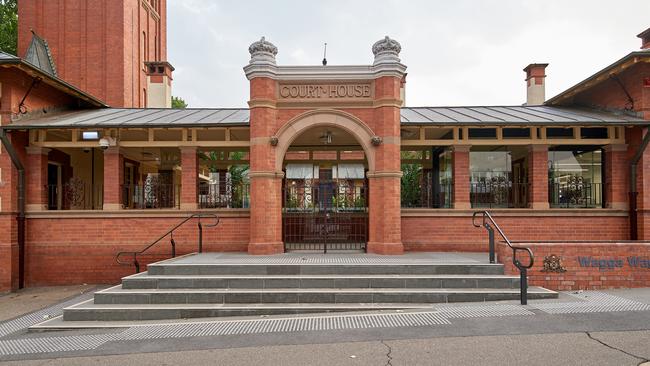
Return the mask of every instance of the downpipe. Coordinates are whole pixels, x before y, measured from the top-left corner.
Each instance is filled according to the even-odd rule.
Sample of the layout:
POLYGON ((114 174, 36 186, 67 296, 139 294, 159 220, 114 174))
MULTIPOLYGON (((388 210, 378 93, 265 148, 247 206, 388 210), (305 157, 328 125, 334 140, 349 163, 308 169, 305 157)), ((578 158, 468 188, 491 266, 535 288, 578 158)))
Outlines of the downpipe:
POLYGON ((16 218, 18 231, 17 235, 19 255, 19 275, 18 288, 20 289, 24 288, 25 250, 25 171, 24 167, 4 129, 0 127, 0 139, 12 162, 18 173, 18 194, 17 203, 18 213, 16 218))

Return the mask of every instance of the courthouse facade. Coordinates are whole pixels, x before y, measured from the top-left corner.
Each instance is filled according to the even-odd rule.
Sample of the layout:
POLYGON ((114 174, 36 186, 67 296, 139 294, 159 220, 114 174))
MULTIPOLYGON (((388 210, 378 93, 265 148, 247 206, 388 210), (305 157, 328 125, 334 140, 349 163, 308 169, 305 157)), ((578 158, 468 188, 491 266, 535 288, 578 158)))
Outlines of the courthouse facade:
MULTIPOLYGON (((399 58, 402 45, 387 36, 371 46, 374 58, 368 65, 286 66, 276 64, 277 47, 263 38, 249 46, 250 62, 243 69, 251 87, 248 108, 169 109, 150 100, 168 101, 173 67, 165 60, 164 1, 137 2, 139 11, 155 15, 139 17, 141 22, 157 20, 154 52, 144 51, 136 66, 138 77, 129 69, 117 93, 112 77, 98 75, 94 84, 85 77, 65 77, 74 70, 66 40, 56 46, 36 25, 44 4, 25 1, 31 15, 19 18, 36 33, 21 32, 22 58, 0 54, 2 149, 0 156, 0 290, 39 285, 116 282, 133 270, 115 262, 117 252, 142 248, 192 213, 217 213, 221 220, 217 228, 204 231, 204 251, 241 251, 257 255, 299 250, 340 251, 399 254, 409 251, 486 251, 485 231, 472 227, 472 212, 489 210, 512 241, 527 243, 539 260, 531 272, 532 281, 553 288, 590 288, 646 285, 650 232, 650 153, 646 149, 650 110, 650 31, 639 34, 644 46, 555 97, 545 101, 545 64, 532 64, 524 69, 528 100, 522 106, 405 107, 406 67, 399 58), (602 275, 601 259, 640 257, 640 264, 602 275), (564 271, 549 273, 544 258, 561 257, 564 271), (595 267, 578 261, 577 256, 594 258, 595 267), (55 72, 59 62, 66 65, 66 75, 55 72)), ((192 227, 176 232, 177 255, 196 251, 197 234, 192 227)), ((169 257, 169 248, 161 245, 148 260, 169 257)), ((500 248, 503 261, 509 254, 500 248)))

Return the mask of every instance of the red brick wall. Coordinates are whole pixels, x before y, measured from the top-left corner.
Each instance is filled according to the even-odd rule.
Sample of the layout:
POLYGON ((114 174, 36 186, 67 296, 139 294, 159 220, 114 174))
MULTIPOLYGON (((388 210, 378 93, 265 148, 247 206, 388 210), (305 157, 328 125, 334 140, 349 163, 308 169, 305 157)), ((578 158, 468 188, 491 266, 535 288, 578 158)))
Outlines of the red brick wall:
POLYGON ((0 237, 0 293, 15 289, 18 287, 18 250, 16 241, 17 239, 17 228, 15 215, 10 214, 0 213, 0 237))
MULTIPOLYGON (((646 261, 650 261, 650 243, 646 242, 583 242, 579 243, 525 243, 521 245, 531 248, 535 257, 535 263, 528 273, 529 285, 536 285, 555 290, 567 290, 647 287, 650 282, 650 268, 634 267, 628 263, 628 257, 639 258, 646 261), (562 265, 566 271, 561 273, 551 272, 543 272, 544 266, 544 258, 553 255, 560 256, 562 265), (597 261, 605 260, 596 267, 579 265, 579 257, 589 257, 597 261)), ((497 246, 498 262, 504 263, 507 274, 519 274, 518 270, 512 263, 512 250, 502 243, 497 246)), ((646 262, 646 267, 650 262, 646 262)))
POLYGON ((530 149, 528 157, 528 182, 530 183, 529 198, 529 207, 534 208, 549 208, 548 193, 548 146, 544 145, 533 145, 528 149, 530 149))
MULTIPOLYGON (((57 218, 28 218, 27 223, 26 252, 26 286, 64 285, 87 283, 100 283, 107 284, 118 283, 121 277, 134 273, 133 266, 121 266, 116 263, 115 256, 119 251, 140 250, 178 223, 183 219, 183 215, 170 215, 170 217, 105 217, 85 218, 81 217, 57 218)), ((219 225, 215 228, 204 228, 204 243, 203 250, 209 252, 236 251, 246 251, 249 239, 249 217, 222 217, 219 225)), ((188 222, 176 232, 174 236, 177 246, 177 256, 197 251, 198 240, 196 223, 188 222)), ((165 239, 157 246, 153 248, 151 254, 142 257, 142 270, 146 270, 145 263, 168 258, 170 251, 169 239, 165 239)))
MULTIPOLYGON (((493 214, 496 221, 511 241, 566 240, 577 241, 594 240, 628 240, 628 216, 596 216, 590 215, 582 216, 578 213, 573 212, 564 216, 527 216, 524 211, 520 214, 504 216, 493 214)), ((477 228, 472 226, 471 212, 464 216, 445 216, 441 212, 440 216, 408 216, 402 215, 402 241, 407 251, 488 251, 488 239, 487 232, 483 227, 477 228)))
MULTIPOLYGON (((13 167, 9 154, 4 150, 4 146, 0 146, 0 199, 1 203, 0 212, 0 292, 18 289, 18 278, 19 274, 18 267, 17 226, 16 220, 17 202, 17 193, 16 184, 18 176, 17 172, 13 167)), ((27 134, 23 132, 13 132, 8 136, 12 142, 19 157, 23 161, 27 160, 24 147, 27 141, 27 134)))
POLYGON ((609 78, 589 89, 576 95, 573 100, 576 104, 590 106, 597 106, 610 109, 624 109, 632 107, 636 110, 640 110, 644 108, 644 103, 643 86, 643 80, 650 76, 650 64, 644 63, 639 63, 626 70, 617 76, 633 100, 633 105, 631 105, 626 94, 618 83, 613 79, 609 78))
MULTIPOLYGON (((20 102, 31 86, 33 79, 32 77, 16 68, 0 68, 1 98, 1 103, 2 123, 6 124, 17 117, 19 117, 19 106, 20 102)), ((41 82, 32 89, 25 102, 28 115, 38 115, 42 114, 44 108, 75 106, 77 100, 44 83, 46 82, 41 82)))
POLYGON ((111 1, 93 0, 21 0, 19 4, 18 45, 18 56, 24 57, 32 37, 30 29, 32 29, 48 42, 60 77, 65 80, 116 107, 143 107, 142 89, 146 87, 146 76, 142 66, 144 61, 166 61, 166 7, 165 0, 158 0, 161 4, 161 16, 159 21, 140 0, 111 1), (147 36, 148 60, 143 60, 143 30, 147 36), (156 48, 159 49, 160 59, 156 58, 156 48), (157 48, 154 39, 158 42, 157 48))

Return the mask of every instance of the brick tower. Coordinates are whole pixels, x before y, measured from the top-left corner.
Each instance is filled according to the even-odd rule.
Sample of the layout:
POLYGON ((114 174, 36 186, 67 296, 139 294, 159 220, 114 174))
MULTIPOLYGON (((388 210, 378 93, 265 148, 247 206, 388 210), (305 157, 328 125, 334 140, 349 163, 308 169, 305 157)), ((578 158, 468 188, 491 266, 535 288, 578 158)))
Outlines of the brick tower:
POLYGON ((167 61, 166 32, 166 0, 20 0, 18 10, 19 15, 18 34, 18 56, 24 57, 32 38, 32 31, 48 43, 57 72, 60 78, 101 99, 113 107, 171 107, 171 75, 173 68, 167 61))

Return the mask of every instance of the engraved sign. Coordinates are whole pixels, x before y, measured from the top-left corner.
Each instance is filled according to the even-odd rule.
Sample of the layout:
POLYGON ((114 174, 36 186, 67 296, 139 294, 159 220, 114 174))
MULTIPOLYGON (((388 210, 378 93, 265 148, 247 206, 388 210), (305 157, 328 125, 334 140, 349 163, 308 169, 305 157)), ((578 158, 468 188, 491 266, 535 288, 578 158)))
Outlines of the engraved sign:
POLYGON ((279 86, 279 93, 280 99, 292 100, 297 99, 366 99, 372 98, 371 91, 371 86, 368 82, 364 84, 283 84, 279 86))

